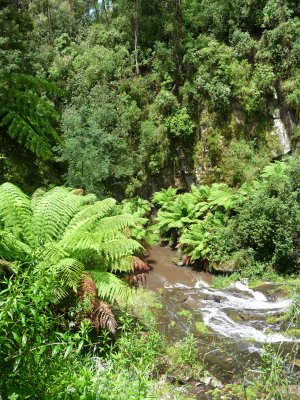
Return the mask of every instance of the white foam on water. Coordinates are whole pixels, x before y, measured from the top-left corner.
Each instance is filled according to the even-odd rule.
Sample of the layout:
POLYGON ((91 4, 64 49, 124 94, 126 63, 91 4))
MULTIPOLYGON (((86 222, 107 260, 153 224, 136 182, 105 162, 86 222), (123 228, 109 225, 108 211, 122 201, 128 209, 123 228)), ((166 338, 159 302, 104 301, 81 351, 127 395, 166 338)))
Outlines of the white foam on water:
MULTIPOLYGON (((252 326, 248 323, 235 322, 226 312, 229 310, 252 313, 256 318, 265 317, 266 314, 270 314, 283 312, 291 304, 291 300, 268 301, 267 297, 261 292, 250 289, 246 282, 237 282, 230 286, 230 289, 235 289, 234 293, 226 290, 222 290, 211 288, 207 283, 202 280, 198 280, 193 286, 188 286, 181 283, 169 284, 165 284, 165 289, 188 289, 189 299, 193 299, 192 295, 197 295, 194 304, 202 316, 203 322, 213 331, 223 336, 241 340, 245 339, 260 343, 296 342, 300 342, 299 340, 286 336, 280 333, 272 332, 267 331, 267 323, 265 329, 261 330, 254 327, 255 321, 252 320, 252 326), (202 293, 206 296, 200 298, 201 305, 198 309, 197 304, 202 293)), ((249 351, 255 352, 260 349, 252 344, 249 347, 249 351)), ((259 321, 260 325, 263 321, 259 321)))
POLYGON ((230 286, 230 288, 235 288, 241 291, 242 291, 246 292, 250 294, 257 300, 264 301, 268 301, 266 297, 263 293, 256 291, 253 290, 248 287, 248 285, 241 283, 243 282, 238 281, 230 286))
POLYGON ((167 284, 167 283, 163 286, 167 289, 179 288, 184 289, 199 289, 207 287, 209 287, 209 286, 206 282, 202 280, 198 280, 194 285, 195 286, 188 286, 181 283, 169 284, 167 284))
POLYGON ((278 137, 278 141, 282 149, 283 154, 288 154, 291 150, 291 146, 287 131, 283 122, 280 117, 280 111, 278 108, 274 110, 273 119, 274 126, 274 130, 278 137))
POLYGON ((246 310, 278 310, 278 311, 286 309, 291 303, 291 300, 288 299, 275 302, 268 301, 265 298, 265 296, 260 299, 253 297, 244 298, 246 297, 240 297, 237 295, 233 295, 229 293, 222 291, 203 288, 202 293, 210 295, 213 297, 216 296, 220 297, 222 301, 220 303, 224 309, 224 307, 229 307, 237 309, 246 310))
POLYGON ((266 333, 248 325, 238 323, 234 321, 222 310, 216 307, 212 308, 201 309, 202 316, 203 318, 203 322, 214 331, 226 337, 238 338, 241 339, 250 339, 257 342, 266 343, 289 342, 299 342, 300 340, 296 340, 292 338, 283 335, 279 333, 266 333))
POLYGON ((203 280, 199 280, 199 282, 198 280, 194 286, 194 288, 198 288, 197 289, 205 287, 209 287, 208 283, 204 282, 203 280))
POLYGON ((180 283, 176 283, 174 284, 168 284, 167 286, 167 283, 164 287, 167 289, 179 288, 180 289, 191 289, 191 287, 180 283))

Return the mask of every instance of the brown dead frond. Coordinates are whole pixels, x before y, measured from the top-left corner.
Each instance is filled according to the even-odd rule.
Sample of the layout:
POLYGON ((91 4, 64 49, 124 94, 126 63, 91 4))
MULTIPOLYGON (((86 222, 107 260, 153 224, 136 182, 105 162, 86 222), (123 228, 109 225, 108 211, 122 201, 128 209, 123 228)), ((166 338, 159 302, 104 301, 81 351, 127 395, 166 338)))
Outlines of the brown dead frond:
POLYGON ((99 301, 96 306, 93 310, 91 318, 92 325, 96 328, 97 332, 102 329, 107 329, 110 333, 115 334, 117 327, 117 323, 113 314, 109 306, 105 302, 99 301))
POLYGON ((117 327, 117 323, 115 318, 108 304, 102 301, 98 297, 98 291, 95 283, 92 277, 86 274, 82 279, 80 283, 78 288, 77 295, 80 300, 84 300, 85 298, 89 298, 91 302, 91 308, 86 310, 84 314, 79 317, 82 318, 89 318, 92 324, 98 332, 102 329, 107 329, 110 333, 115 334, 117 327))
POLYGON ((138 274, 133 274, 128 277, 128 283, 134 286, 144 286, 146 282, 146 274, 144 273, 140 273, 138 274))
POLYGON ((73 194, 83 196, 84 194, 84 189, 80 188, 76 188, 78 189, 74 189, 70 192, 73 194))
POLYGON ((133 256, 133 268, 135 273, 143 273, 148 272, 152 269, 151 268, 149 265, 139 258, 135 256, 133 256))
POLYGON ((77 295, 78 293, 78 297, 82 300, 86 297, 89 297, 92 302, 94 302, 98 297, 98 291, 95 283, 92 277, 88 275, 85 275, 82 279, 79 285, 77 295))
POLYGON ((134 256, 132 258, 132 265, 133 269, 131 273, 127 277, 127 279, 128 283, 134 286, 144 286, 146 281, 146 275, 151 269, 150 265, 145 262, 138 257, 134 256))

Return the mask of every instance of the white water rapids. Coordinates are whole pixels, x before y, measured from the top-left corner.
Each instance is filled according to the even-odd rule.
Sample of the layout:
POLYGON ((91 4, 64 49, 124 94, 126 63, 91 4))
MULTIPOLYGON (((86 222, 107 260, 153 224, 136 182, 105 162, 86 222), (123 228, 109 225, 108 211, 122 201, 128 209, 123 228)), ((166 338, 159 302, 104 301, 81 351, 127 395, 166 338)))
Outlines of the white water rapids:
MULTIPOLYGON (((212 275, 195 271, 191 268, 176 265, 171 261, 175 253, 167 248, 156 246, 150 250, 149 263, 154 267, 147 279, 147 288, 154 290, 160 290, 164 293, 163 302, 165 306, 165 318, 162 318, 164 327, 168 326, 172 330, 172 320, 176 321, 177 326, 185 329, 186 321, 180 317, 180 311, 187 309, 193 316, 194 321, 202 320, 207 327, 211 330, 215 340, 229 339, 236 344, 238 348, 244 348, 247 342, 249 342, 248 350, 258 351, 261 347, 258 343, 285 343, 289 346, 300 341, 283 333, 287 329, 295 326, 287 326, 287 322, 281 320, 280 316, 290 307, 291 300, 277 298, 275 301, 273 295, 267 298, 265 294, 258 290, 253 290, 249 288, 245 280, 236 283, 225 289, 216 289, 211 287, 212 275)), ((266 293, 271 293, 276 286, 265 286, 266 293)))
POLYGON ((206 283, 198 280, 192 288, 182 284, 166 285, 165 288, 170 290, 175 289, 185 289, 188 295, 187 302, 192 302, 193 309, 195 309, 195 303, 199 303, 198 308, 204 323, 213 331, 223 336, 235 339, 246 339, 250 341, 265 343, 290 342, 299 342, 299 340, 292 338, 280 333, 271 332, 265 322, 265 318, 269 315, 282 313, 292 304, 290 300, 269 301, 263 293, 251 289, 245 284, 241 282, 237 282, 228 289, 222 290, 212 288, 206 283), (242 316, 236 321, 230 317, 230 311, 234 311, 235 315, 242 316), (249 318, 243 318, 248 315, 249 318))

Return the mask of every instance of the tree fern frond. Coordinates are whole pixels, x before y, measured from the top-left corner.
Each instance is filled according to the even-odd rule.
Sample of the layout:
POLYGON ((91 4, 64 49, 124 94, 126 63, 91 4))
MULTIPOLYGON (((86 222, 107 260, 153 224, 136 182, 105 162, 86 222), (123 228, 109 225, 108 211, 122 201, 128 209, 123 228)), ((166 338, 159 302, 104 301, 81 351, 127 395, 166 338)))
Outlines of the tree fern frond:
POLYGON ((8 261, 15 261, 16 259, 20 261, 25 261, 32 253, 31 248, 26 244, 18 239, 14 234, 9 231, 2 230, 0 233, 0 257, 8 261))
POLYGON ((31 123, 22 116, 14 111, 10 111, 1 121, 0 125, 4 126, 7 125, 8 127, 7 131, 11 138, 17 140, 19 144, 24 145, 24 147, 34 153, 39 157, 46 160, 52 158, 52 147, 34 128, 31 123))
POLYGON ((63 236, 63 240, 66 240, 73 236, 82 232, 85 232, 93 227, 97 220, 103 218, 114 206, 117 200, 110 198, 103 200, 97 202, 91 205, 84 206, 71 220, 66 228, 65 232, 63 236))
POLYGON ((177 189, 172 187, 170 187, 166 189, 161 189, 159 192, 155 192, 152 199, 153 203, 156 203, 163 207, 167 206, 175 200, 177 193, 177 189))
POLYGON ((2 222, 5 228, 12 232, 18 236, 22 233, 25 238, 32 235, 31 224, 31 216, 32 214, 30 206, 30 201, 28 197, 16 186, 10 183, 5 183, 0 186, 0 222, 2 222))
POLYGON ((123 281, 113 274, 108 272, 101 272, 93 270, 93 277, 98 290, 98 294, 100 298, 105 299, 109 301, 113 301, 119 297, 123 297, 129 294, 129 289, 127 285, 123 281))
POLYGON ((37 198, 34 204, 32 222, 32 226, 36 235, 37 241, 44 243, 51 241, 60 239, 61 235, 65 232, 65 229, 71 219, 76 213, 79 207, 78 200, 78 196, 69 193, 68 189, 61 187, 56 187, 37 198))
POLYGON ((111 309, 107 303, 99 301, 95 307, 94 307, 91 318, 92 324, 96 329, 99 332, 100 329, 107 329, 110 333, 115 334, 118 326, 115 318, 111 310, 111 309))
POLYGON ((211 190, 210 194, 208 198, 208 202, 211 207, 217 206, 219 207, 223 207, 226 211, 232 208, 234 204, 235 200, 235 194, 232 188, 225 184, 213 184, 211 188, 211 190))
POLYGON ((97 200, 97 196, 93 194, 90 193, 90 194, 80 196, 80 204, 81 206, 94 204, 97 200))
POLYGON ((129 254, 133 254, 135 252, 139 251, 143 248, 142 247, 139 242, 136 241, 132 239, 113 239, 115 240, 108 241, 100 244, 98 248, 98 251, 103 253, 106 259, 110 260, 115 261, 129 254))
POLYGON ((64 287, 72 288, 75 292, 80 281, 84 268, 83 264, 77 260, 72 258, 63 258, 56 264, 52 268, 57 278, 62 284, 63 288, 64 287))
POLYGON ((59 114, 48 100, 43 95, 46 93, 62 93, 62 91, 46 81, 35 77, 23 74, 11 74, 0 71, 0 125, 4 126, 7 132, 10 136, 39 157, 44 159, 48 159, 52 157, 52 146, 56 143, 61 143, 61 140, 54 126, 58 123, 59 114))
POLYGON ((97 244, 115 239, 127 239, 121 232, 124 228, 133 224, 133 220, 131 216, 126 214, 122 215, 112 216, 103 218, 98 221, 98 215, 94 215, 90 217, 84 222, 77 227, 77 229, 70 230, 68 236, 66 233, 63 237, 62 244, 63 248, 91 248, 95 250, 97 249, 97 244))
POLYGON ((46 192, 46 190, 42 188, 39 188, 32 194, 30 202, 32 211, 36 206, 38 202, 46 192))
POLYGON ((142 273, 149 272, 151 269, 150 265, 146 263, 138 257, 134 256, 132 257, 133 267, 133 268, 136 273, 142 273))
POLYGON ((82 279, 78 288, 78 297, 82 300, 87 297, 90 299, 92 308, 90 311, 87 311, 87 314, 92 324, 96 329, 98 333, 100 329, 107 329, 109 332, 114 334, 116 331, 117 323, 113 314, 108 304, 104 302, 99 300, 98 295, 98 290, 95 282, 93 278, 89 275, 85 275, 82 279))
POLYGON ((127 256, 121 257, 122 258, 116 260, 112 260, 109 265, 110 267, 110 271, 113 272, 123 272, 128 273, 133 272, 134 265, 133 264, 133 256, 129 255, 131 256, 127 256))
POLYGON ((121 231, 125 228, 134 225, 134 220, 131 214, 122 214, 120 215, 119 215, 107 217, 102 218, 99 222, 97 226, 97 229, 104 232, 108 230, 112 232, 113 231, 121 231))
POLYGON ((30 75, 19 73, 6 73, 5 71, 1 71, 0 78, 1 79, 12 82, 14 86, 22 89, 25 85, 34 89, 40 92, 47 92, 55 94, 63 94, 64 92, 62 89, 44 79, 35 77, 30 75))
POLYGON ((50 242, 48 243, 47 243, 43 246, 39 247, 36 251, 36 255, 39 260, 46 260, 50 263, 53 264, 58 263, 60 259, 68 257, 69 254, 70 253, 63 249, 59 242, 50 242))
POLYGON ((91 276, 86 273, 84 273, 78 286, 77 294, 79 298, 79 299, 83 300, 85 297, 89 297, 91 301, 94 301, 98 296, 98 290, 94 280, 91 276))

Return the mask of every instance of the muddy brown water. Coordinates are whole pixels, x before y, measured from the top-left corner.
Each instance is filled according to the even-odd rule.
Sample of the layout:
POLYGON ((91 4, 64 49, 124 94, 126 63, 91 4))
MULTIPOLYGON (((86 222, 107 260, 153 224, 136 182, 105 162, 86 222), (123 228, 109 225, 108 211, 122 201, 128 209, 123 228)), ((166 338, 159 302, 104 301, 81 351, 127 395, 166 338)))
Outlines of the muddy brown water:
POLYGON ((159 328, 160 332, 171 342, 182 340, 188 334, 192 332, 197 340, 197 348, 199 358, 211 374, 224 383, 248 379, 244 372, 250 368, 255 371, 260 360, 263 347, 266 343, 271 343, 282 352, 298 352, 299 359, 298 345, 293 338, 288 338, 280 333, 282 326, 280 322, 275 322, 271 324, 266 321, 268 316, 280 316, 289 305, 289 299, 275 299, 268 295, 268 283, 264 288, 264 292, 250 290, 244 283, 238 283, 232 287, 225 290, 214 289, 210 287, 213 277, 210 273, 195 271, 189 267, 176 266, 171 259, 175 257, 176 252, 167 247, 154 246, 149 250, 148 261, 153 268, 147 279, 146 287, 151 290, 159 292, 163 306, 158 312, 159 328), (207 332, 203 332, 204 323, 207 328, 207 332))

